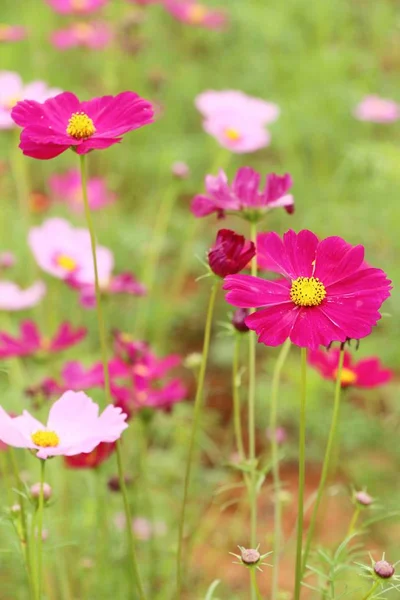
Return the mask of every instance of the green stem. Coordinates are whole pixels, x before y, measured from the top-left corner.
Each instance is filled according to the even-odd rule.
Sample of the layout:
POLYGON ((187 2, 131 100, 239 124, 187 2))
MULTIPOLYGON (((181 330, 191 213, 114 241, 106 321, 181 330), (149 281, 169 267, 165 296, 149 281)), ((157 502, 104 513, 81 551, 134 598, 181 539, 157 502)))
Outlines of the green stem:
POLYGON ((352 535, 354 531, 357 522, 360 514, 360 507, 356 506, 351 520, 349 526, 347 534, 346 533, 346 538, 352 535))
POLYGON ((279 466, 279 453, 278 444, 276 436, 278 403, 278 396, 281 373, 290 349, 291 343, 289 337, 281 347, 275 366, 272 379, 271 390, 271 396, 270 417, 269 424, 271 439, 272 468, 274 487, 274 553, 275 559, 272 577, 271 592, 271 600, 276 600, 278 595, 279 581, 279 564, 281 548, 282 529, 281 526, 282 516, 281 493, 281 486, 279 466))
POLYGON ((203 393, 205 376, 211 336, 212 320, 217 293, 220 286, 216 281, 212 288, 207 313, 204 335, 202 359, 197 383, 197 387, 194 405, 194 413, 188 452, 185 472, 183 498, 179 524, 177 560, 177 600, 180 600, 182 592, 182 582, 183 568, 182 564, 183 556, 183 545, 184 529, 186 510, 191 472, 196 439, 203 402, 203 393))
POLYGON ((305 456, 306 410, 306 381, 307 359, 307 350, 301 347, 301 383, 300 406, 300 420, 299 443, 299 472, 298 495, 298 514, 297 533, 296 556, 295 587, 294 600, 299 600, 301 592, 302 568, 302 546, 303 532, 304 510, 304 497, 305 475, 305 456))
MULTIPOLYGON (((106 404, 112 404, 110 388, 110 383, 108 367, 106 332, 102 306, 98 274, 95 234, 90 211, 87 190, 87 179, 85 159, 85 155, 80 155, 80 166, 85 215, 90 235, 92 253, 94 269, 96 304, 98 323, 104 377, 106 404)), ((132 525, 131 513, 126 489, 120 440, 116 441, 116 451, 119 481, 123 498, 127 527, 126 528, 131 561, 131 567, 130 572, 138 589, 140 600, 145 598, 138 568, 132 529, 132 525)))
POLYGON ((380 582, 378 581, 376 581, 369 591, 363 598, 362 600, 368 600, 372 595, 378 588, 380 584, 380 582))
POLYGON ((337 373, 335 388, 334 406, 331 424, 324 460, 318 491, 311 518, 304 551, 302 567, 302 575, 304 575, 311 546, 312 540, 314 534, 319 506, 320 506, 327 478, 329 474, 330 464, 337 429, 340 405, 341 387, 341 379, 344 357, 344 348, 341 348, 337 373))
POLYGON ((241 462, 245 461, 245 454, 243 441, 241 421, 240 400, 239 390, 240 384, 238 370, 239 372, 239 357, 241 333, 236 333, 235 338, 232 372, 232 382, 233 402, 234 426, 236 445, 241 462))
POLYGON ((254 593, 257 600, 262 600, 262 598, 258 585, 256 575, 256 569, 254 568, 250 568, 251 587, 254 593))
POLYGON ((43 522, 44 500, 44 477, 46 460, 40 459, 40 489, 38 509, 38 524, 36 534, 37 539, 36 548, 37 565, 36 574, 36 584, 35 588, 37 593, 37 600, 41 600, 42 596, 42 540, 43 522))

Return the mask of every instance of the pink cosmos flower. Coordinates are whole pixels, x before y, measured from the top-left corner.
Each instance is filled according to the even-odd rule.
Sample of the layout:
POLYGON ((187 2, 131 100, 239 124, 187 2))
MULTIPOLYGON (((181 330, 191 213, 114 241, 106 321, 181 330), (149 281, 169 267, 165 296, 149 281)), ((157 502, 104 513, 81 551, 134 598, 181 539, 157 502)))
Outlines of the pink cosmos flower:
POLYGON ((109 45, 112 39, 112 30, 108 24, 104 22, 96 21, 98 22, 84 23, 86 22, 74 23, 66 28, 54 31, 51 35, 50 40, 53 45, 60 50, 66 50, 80 46, 95 50, 99 50, 104 48, 109 45))
MULTIPOLYGON (((98 387, 100 388, 104 387, 104 370, 101 362, 95 363, 92 367, 86 368, 78 361, 71 361, 66 363, 62 370, 62 386, 64 389, 81 390, 85 390, 98 387)), ((108 369, 110 380, 115 381, 121 378, 126 379, 130 376, 131 372, 130 368, 121 359, 115 358, 108 362, 108 369)))
POLYGON ((23 290, 16 284, 10 281, 0 281, 0 310, 13 311, 25 310, 36 306, 43 298, 46 293, 46 287, 44 283, 40 281, 36 282, 30 287, 23 290))
MULTIPOLYGON (((346 351, 344 354, 344 360, 341 378, 341 386, 346 387, 353 386, 361 388, 373 388, 384 384, 391 380, 393 376, 393 372, 389 369, 383 368, 378 357, 369 357, 353 363, 352 355, 346 351)), ((319 371, 324 378, 334 381, 336 380, 339 363, 340 349, 332 349, 328 351, 316 350, 309 351, 308 356, 308 363, 319 371)))
MULTIPOLYGON (((127 272, 111 276, 109 280, 102 283, 100 287, 102 295, 115 295, 126 294, 136 296, 143 296, 147 294, 147 290, 145 286, 138 281, 133 274, 127 272)), ((78 287, 80 294, 80 303, 86 308, 90 309, 96 307, 96 297, 94 285, 81 285, 75 286, 73 281, 71 281, 73 287, 78 287)))
MULTIPOLYGON (((73 212, 83 213, 84 208, 80 173, 78 169, 73 169, 61 174, 56 174, 49 178, 49 186, 52 194, 57 202, 66 202, 73 212)), ((91 210, 98 210, 116 201, 116 195, 108 190, 105 180, 100 177, 88 178, 87 185, 88 199, 91 210)))
POLYGON ((114 344, 114 350, 117 356, 123 359, 125 362, 132 363, 139 361, 144 355, 150 352, 148 343, 140 340, 136 340, 129 334, 116 330, 113 332, 114 344))
POLYGON ((25 85, 18 73, 7 71, 0 71, 0 129, 8 129, 16 127, 11 115, 12 109, 20 100, 30 100, 40 102, 44 101, 55 96, 62 91, 57 88, 48 88, 46 83, 42 81, 35 81, 29 84, 25 85))
MULTIPOLYGON (((59 218, 50 218, 40 226, 31 229, 28 236, 28 242, 36 261, 42 270, 55 277, 82 285, 94 285, 94 272, 89 231, 82 228, 75 228, 66 220, 59 218)), ((112 252, 105 247, 97 246, 96 250, 100 285, 107 285, 110 279, 114 261, 112 252)))
POLYGON ((242 216, 251 218, 260 217, 270 210, 281 207, 291 214, 294 210, 294 199, 292 195, 287 193, 293 184, 291 176, 287 174, 280 176, 273 174, 267 175, 264 189, 259 190, 261 176, 250 167, 242 167, 238 171, 231 185, 229 185, 227 176, 224 171, 220 170, 217 176, 207 175, 205 179, 206 194, 194 196, 191 206, 191 211, 197 217, 202 217, 216 212, 220 218, 226 214, 240 212, 242 216))
POLYGON ((150 385, 150 381, 145 378, 138 378, 134 377, 132 385, 128 387, 122 387, 114 385, 111 386, 112 394, 115 400, 115 405, 120 407, 127 413, 129 419, 133 413, 146 408, 156 408, 167 411, 171 410, 174 404, 185 399, 187 395, 187 389, 179 379, 174 379, 162 386, 157 388, 150 385))
POLYGON ((19 356, 27 356, 46 353, 52 354, 66 349, 80 342, 86 336, 87 332, 86 328, 81 327, 74 330, 70 324, 66 322, 61 325, 53 337, 49 339, 41 335, 37 326, 33 321, 23 321, 20 326, 20 338, 16 338, 4 332, 0 332, 0 359, 4 359, 19 356))
POLYGON ((394 122, 400 118, 400 108, 399 104, 392 100, 385 99, 375 95, 369 95, 364 98, 357 106, 354 112, 354 116, 361 121, 367 121, 384 124, 394 122))
POLYGON ((204 117, 208 118, 229 113, 240 115, 247 115, 262 125, 267 125, 277 120, 280 114, 280 109, 276 104, 257 98, 249 96, 242 92, 237 90, 230 90, 220 91, 208 90, 198 95, 195 100, 196 107, 204 117))
POLYGON ((8 269, 12 267, 16 264, 16 258, 14 254, 12 252, 8 251, 2 251, 4 252, 0 252, 0 269, 8 269))
POLYGON ((85 154, 94 149, 104 149, 121 141, 123 135, 130 131, 141 127, 153 121, 153 109, 151 104, 133 92, 126 91, 114 96, 105 96, 81 103, 72 92, 64 92, 42 103, 34 101, 20 101, 12 110, 12 118, 22 129, 20 147, 24 154, 39 159, 49 159, 57 156, 70 148, 74 148, 78 154, 85 154))
POLYGON ((353 247, 338 237, 329 237, 321 241, 310 231, 304 230, 296 233, 290 229, 281 239, 276 233, 267 233, 263 239, 263 253, 268 255, 283 278, 273 281, 247 275, 227 275, 223 288, 229 291, 225 297, 229 303, 242 308, 261 308, 245 319, 247 326, 258 334, 260 342, 270 346, 278 346, 288 338, 297 346, 315 349, 320 345, 328 346, 334 341, 344 342, 349 339, 359 339, 367 336, 380 318, 379 310, 384 300, 390 296, 390 282, 382 270, 370 267, 364 261, 364 249, 361 245, 353 247))
POLYGON ((110 405, 99 415, 99 407, 85 393, 68 391, 57 400, 50 410, 47 424, 44 425, 25 410, 19 417, 10 417, 0 405, 0 440, 13 447, 25 448, 35 451, 38 458, 43 459, 58 455, 71 456, 78 454, 91 452, 100 442, 115 442, 128 426, 126 422, 127 415, 122 412, 120 408, 110 405))
POLYGON ((221 10, 214 10, 209 8, 205 5, 200 3, 195 0, 165 0, 164 5, 167 11, 178 20, 189 25, 207 28, 207 29, 220 30, 226 27, 228 20, 226 12, 221 10))
POLYGON ((88 14, 93 12, 97 10, 106 4, 107 4, 108 0, 46 0, 47 3, 57 12, 61 14, 88 14))
POLYGON ((5 42, 12 42, 19 41, 27 37, 27 33, 26 28, 21 26, 13 25, 2 24, 0 27, 0 43, 5 42))
POLYGON ((209 265, 214 274, 223 278, 230 274, 234 274, 244 269, 256 254, 255 246, 253 242, 249 242, 242 236, 237 234, 233 231, 225 229, 218 230, 215 244, 208 253, 208 259, 209 265))

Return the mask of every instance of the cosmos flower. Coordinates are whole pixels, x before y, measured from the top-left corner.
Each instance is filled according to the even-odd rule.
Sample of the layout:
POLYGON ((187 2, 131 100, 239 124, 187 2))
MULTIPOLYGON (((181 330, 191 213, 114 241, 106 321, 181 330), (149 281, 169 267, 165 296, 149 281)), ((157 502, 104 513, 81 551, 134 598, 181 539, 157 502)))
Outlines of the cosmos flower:
POLYGON ((225 278, 224 287, 227 291, 226 300, 237 307, 261 309, 245 318, 246 325, 258 334, 260 342, 270 346, 278 346, 288 338, 297 346, 315 349, 320 345, 327 346, 335 341, 344 342, 349 339, 360 339, 370 334, 380 317, 379 310, 384 300, 390 296, 390 282, 382 270, 370 267, 364 261, 364 246, 352 246, 339 237, 329 237, 321 241, 310 231, 304 230, 296 233, 290 229, 281 239, 276 233, 267 233, 263 239, 264 251, 275 265, 275 270, 284 277, 273 281, 247 275, 230 275, 225 278))
POLYGON ((368 121, 382 124, 394 122, 400 118, 400 105, 392 100, 385 99, 375 95, 369 95, 364 98, 357 106, 354 112, 354 116, 359 120, 364 121, 368 121))
POLYGON ((60 50, 67 50, 76 47, 84 47, 95 50, 100 50, 109 45, 112 39, 112 31, 109 25, 104 22, 97 21, 97 22, 86 23, 86 22, 73 23, 69 27, 54 31, 51 35, 50 39, 52 44, 60 50))
MULTIPOLYGON (((28 242, 35 259, 42 270, 51 275, 60 279, 73 281, 77 285, 94 285, 94 272, 90 241, 90 235, 88 230, 74 227, 66 220, 59 218, 50 218, 37 227, 31 229, 28 236, 28 242)), ((108 285, 111 275, 114 261, 112 252, 105 247, 97 246, 96 251, 100 284, 108 285)))
POLYGON ((38 458, 43 459, 58 455, 71 456, 83 453, 89 453, 102 442, 115 442, 127 427, 126 416, 119 408, 109 404, 99 416, 99 406, 92 401, 85 393, 68 391, 57 400, 50 409, 48 420, 46 426, 25 411, 18 417, 10 417, 0 405, 0 440, 13 447, 25 448, 35 451, 38 458))
MULTIPOLYGON (((384 384, 391 380, 393 374, 390 369, 383 368, 378 357, 370 357, 354 362, 350 353, 345 350, 343 367, 341 377, 341 383, 342 387, 347 387, 352 386, 362 388, 373 388, 384 384)), ((336 381, 339 362, 340 350, 335 348, 328 351, 318 350, 309 351, 308 356, 308 363, 316 369, 326 379, 336 381)))
POLYGON ((16 258, 14 254, 10 251, 4 251, 0 252, 0 269, 1 269, 5 270, 13 267, 16 263, 16 258))
POLYGON ((230 274, 234 274, 244 269, 255 255, 256 252, 254 243, 248 241, 242 236, 237 234, 233 231, 226 229, 222 229, 218 231, 215 244, 208 253, 208 259, 209 265, 214 274, 223 278, 230 274))
POLYGON ((102 442, 89 453, 82 453, 70 456, 64 456, 64 462, 67 467, 74 469, 93 469, 98 467, 110 457, 115 450, 115 442, 102 442))
POLYGON ((66 322, 61 324, 52 338, 42 337, 36 324, 32 321, 23 321, 20 326, 20 337, 16 338, 4 332, 0 332, 0 359, 4 359, 19 356, 27 356, 46 353, 51 354, 62 351, 80 342, 86 336, 87 332, 86 328, 80 327, 74 330, 72 326, 66 322))
POLYGON ((24 154, 39 159, 51 159, 73 147, 78 154, 85 154, 95 149, 105 149, 121 141, 124 134, 152 122, 153 118, 153 109, 151 104, 133 92, 127 91, 114 96, 105 96, 82 102, 71 92, 64 92, 42 103, 34 101, 20 101, 12 110, 12 119, 23 129, 20 140, 20 147, 24 154))
POLYGON ((207 28, 207 29, 220 30, 226 27, 228 20, 227 15, 225 11, 211 9, 195 0, 164 0, 163 4, 166 10, 174 17, 178 20, 189 25, 207 28))
MULTIPOLYGON (((103 388, 105 383, 104 378, 104 371, 102 362, 97 362, 92 366, 88 368, 84 367, 79 361, 69 361, 64 366, 62 370, 62 385, 64 389, 81 390, 85 390, 98 387, 103 388)), ((121 359, 115 358, 108 361, 108 371, 111 382, 120 378, 127 379, 130 375, 130 369, 121 359)))
MULTIPOLYGON (((81 177, 80 173, 78 169, 73 169, 61 174, 56 174, 50 177, 49 182, 49 187, 52 195, 56 201, 66 203, 73 212, 82 213, 84 209, 82 190, 81 177)), ((91 210, 98 210, 116 201, 116 195, 108 190, 105 179, 101 177, 93 177, 88 179, 87 184, 87 189, 89 205, 91 210)))
POLYGON ((4 42, 14 42, 23 40, 27 37, 27 33, 26 28, 22 26, 4 24, 0 24, 0 44, 4 42))
POLYGON ((191 204, 191 211, 197 217, 203 217, 215 212, 220 217, 224 217, 226 213, 240 213, 244 218, 257 219, 265 215, 269 210, 282 207, 291 214, 294 209, 294 199, 292 195, 287 193, 293 184, 291 176, 287 174, 280 176, 273 174, 267 175, 265 187, 259 191, 261 176, 250 167, 242 167, 237 172, 232 184, 228 184, 228 178, 224 171, 220 170, 217 176, 207 175, 205 179, 206 194, 195 196, 191 204))
POLYGON ((93 12, 97 10, 106 4, 107 4, 108 0, 46 0, 47 4, 49 4, 53 9, 55 11, 61 14, 88 14, 93 12))
POLYGON ((0 281, 0 310, 13 311, 25 310, 34 307, 42 300, 46 293, 46 287, 44 283, 40 281, 25 289, 20 288, 18 285, 10 281, 4 281, 0 281))
POLYGON ((143 355, 151 353, 150 352, 148 343, 140 340, 136 340, 129 334, 114 329, 113 335, 114 345, 114 350, 117 356, 121 358, 126 362, 130 363, 134 363, 140 360, 143 355))
POLYGON ((123 387, 111 384, 111 390, 116 406, 120 406, 123 411, 127 413, 129 418, 136 412, 148 408, 159 409, 168 411, 172 409, 173 405, 184 400, 187 395, 187 389, 179 379, 174 379, 163 385, 156 387, 151 385, 151 382, 147 378, 133 377, 133 383, 127 387, 123 387))
POLYGON ((48 99, 55 96, 62 91, 56 88, 48 88, 46 83, 42 81, 35 81, 25 86, 19 74, 11 71, 0 71, 0 129, 10 129, 15 127, 15 123, 11 116, 12 109, 20 100, 30 100, 39 102, 43 102, 48 99))
MULTIPOLYGON (((143 296, 147 294, 147 290, 145 286, 138 281, 133 274, 125 272, 117 275, 112 275, 108 281, 104 281, 100 286, 101 294, 105 296, 126 294, 136 296, 143 296)), ((95 285, 82 285, 74 286, 74 283, 72 279, 71 283, 73 287, 77 287, 79 289, 80 297, 80 303, 86 308, 90 309, 96 307, 96 300, 95 285)))
POLYGON ((208 118, 229 112, 240 115, 248 115, 257 122, 262 125, 266 125, 277 120, 280 113, 280 109, 276 104, 257 98, 250 96, 238 90, 228 90, 220 91, 208 90, 198 95, 195 100, 196 107, 205 118, 208 118))

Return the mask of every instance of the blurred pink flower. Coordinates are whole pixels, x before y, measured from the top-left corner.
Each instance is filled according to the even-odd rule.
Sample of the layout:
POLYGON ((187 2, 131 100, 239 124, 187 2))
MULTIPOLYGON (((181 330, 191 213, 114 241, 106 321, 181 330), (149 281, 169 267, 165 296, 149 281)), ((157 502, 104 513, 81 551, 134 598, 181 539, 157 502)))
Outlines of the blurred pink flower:
MULTIPOLYGON (((147 291, 146 287, 137 280, 133 274, 125 272, 117 275, 112 275, 108 281, 101 284, 100 288, 102 295, 116 295, 125 294, 137 296, 141 296, 146 295, 147 291)), ((72 285, 78 289, 80 294, 80 302, 85 308, 90 309, 95 308, 96 304, 96 295, 94 285, 79 285, 75 286, 72 280, 72 285)))
POLYGON ((12 252, 8 251, 2 251, 4 252, 0 252, 0 269, 7 269, 12 267, 16 264, 16 260, 15 256, 12 252))
POLYGON ((187 24, 216 30, 220 30, 226 27, 229 20, 225 11, 212 9, 194 0, 164 0, 164 5, 167 11, 178 20, 187 24))
POLYGON ((46 0, 47 4, 48 4, 57 12, 63 14, 88 14, 97 10, 106 4, 107 4, 108 0, 46 0))
POLYGON ((252 119, 263 125, 274 122, 278 119, 280 112, 278 105, 248 95, 241 91, 235 90, 228 90, 220 91, 208 90, 198 95, 195 100, 195 106, 203 116, 207 118, 228 113, 243 115, 247 115, 252 119))
MULTIPOLYGON (((287 431, 282 427, 277 427, 275 430, 275 438, 278 445, 280 445, 284 443, 287 439, 287 431)), ((266 432, 268 440, 272 441, 273 437, 273 431, 269 427, 266 432)))
POLYGON ((20 338, 13 337, 6 333, 0 331, 0 359, 4 359, 19 356, 27 356, 46 353, 51 354, 62 351, 73 346, 86 337, 87 331, 85 327, 80 327, 74 330, 72 326, 67 322, 62 323, 52 338, 42 337, 36 324, 32 321, 23 321, 20 325, 20 338))
MULTIPOLYGON (((99 387, 104 387, 104 371, 102 363, 98 362, 88 368, 84 367, 79 361, 70 361, 65 364, 62 370, 62 386, 64 389, 83 390, 99 387)), ((119 358, 114 358, 108 362, 108 369, 110 380, 114 381, 121 378, 126 379, 130 376, 130 367, 119 358)))
POLYGON ((149 347, 148 343, 140 340, 136 340, 129 334, 116 330, 113 332, 114 344, 114 350, 117 356, 130 363, 134 363, 140 360, 145 354, 149 352, 149 347))
MULTIPOLYGON (((75 228, 66 220, 59 218, 50 218, 40 226, 31 229, 28 236, 28 242, 37 263, 43 271, 60 279, 73 281, 77 284, 94 285, 94 273, 89 231, 82 228, 75 228)), ((111 276, 114 261, 112 252, 105 247, 97 246, 96 250, 100 285, 107 285, 111 276)))
MULTIPOLYGON (((82 213, 84 209, 80 173, 78 169, 73 169, 61 174, 56 174, 49 178, 49 186, 52 194, 57 201, 67 203, 74 212, 82 213)), ((116 201, 116 195, 108 190, 104 179, 100 177, 88 178, 87 185, 88 199, 91 210, 97 210, 116 201)))
POLYGON ((42 81, 35 81, 28 84, 24 85, 20 76, 18 73, 9 71, 0 71, 0 129, 9 129, 15 127, 15 123, 11 116, 11 112, 14 106, 21 100, 33 100, 39 102, 43 102, 49 98, 53 97, 62 91, 56 88, 48 88, 46 83, 42 81))
POLYGON ((20 288, 18 285, 10 281, 0 281, 0 310, 11 311, 25 310, 36 306, 43 298, 46 293, 46 287, 44 283, 40 281, 25 289, 20 288))
POLYGON ((358 119, 364 121, 368 121, 378 123, 390 123, 399 119, 400 117, 400 108, 399 104, 392 100, 382 98, 375 95, 369 95, 364 98, 357 106, 354 112, 354 116, 358 119))
POLYGON ((21 26, 4 24, 0 24, 0 43, 5 42, 10 42, 19 41, 27 37, 27 32, 25 27, 21 26))
POLYGON ((74 23, 66 28, 54 31, 51 35, 51 41, 54 46, 60 50, 66 50, 75 47, 81 46, 96 50, 104 49, 112 40, 112 31, 109 25, 104 22, 95 22, 87 23, 82 22, 74 23))
POLYGON ((167 530, 166 524, 164 522, 160 521, 152 523, 145 518, 141 517, 137 517, 133 519, 132 525, 133 531, 136 537, 141 540, 145 541, 150 539, 155 536, 163 536, 166 534, 167 530))
POLYGON ((47 424, 44 425, 25 411, 18 417, 10 417, 0 405, 0 440, 11 446, 36 450, 36 456, 42 460, 57 455, 72 456, 77 454, 91 452, 100 442, 115 442, 127 427, 126 415, 118 408, 109 404, 99 416, 99 406, 92 401, 85 393, 68 391, 55 402, 50 410, 47 424))

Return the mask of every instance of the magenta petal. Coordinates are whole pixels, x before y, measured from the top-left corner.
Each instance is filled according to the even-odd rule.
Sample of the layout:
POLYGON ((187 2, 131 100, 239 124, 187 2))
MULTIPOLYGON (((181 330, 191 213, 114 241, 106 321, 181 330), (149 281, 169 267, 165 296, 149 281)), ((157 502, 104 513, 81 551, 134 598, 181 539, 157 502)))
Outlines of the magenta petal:
POLYGON ((255 331, 259 337, 259 342, 269 346, 279 346, 288 338, 299 313, 299 309, 291 302, 287 302, 262 309, 248 316, 244 321, 250 329, 255 331))
POLYGON ((45 145, 38 143, 34 142, 28 138, 23 134, 26 132, 22 132, 21 137, 21 141, 19 146, 22 151, 24 155, 34 158, 44 160, 50 159, 56 157, 70 148, 70 145, 46 144, 45 145))
POLYGON ((296 279, 298 275, 296 273, 292 265, 287 256, 285 245, 279 235, 274 232, 270 232, 268 233, 263 233, 258 235, 257 240, 257 252, 262 255, 264 261, 270 268, 273 271, 284 275, 290 279, 296 279))
POLYGON ((283 235, 283 242, 287 258, 292 268, 292 272, 296 274, 296 278, 300 276, 309 277, 313 275, 318 240, 317 236, 310 231, 306 230, 301 230, 297 235, 292 229, 283 235))
POLYGON ((329 298, 347 296, 363 298, 367 296, 375 300, 378 307, 384 300, 390 296, 390 285, 391 281, 387 279, 386 275, 381 269, 372 268, 364 268, 342 280, 329 286, 327 290, 329 298))
POLYGON ((39 102, 32 100, 25 100, 17 103, 13 108, 11 112, 11 116, 15 123, 21 127, 25 127, 33 123, 39 122, 43 114, 43 110, 42 106, 39 102))
POLYGON ((355 273, 360 267, 364 259, 364 250, 363 246, 352 246, 339 237, 333 236, 322 240, 318 246, 316 253, 314 276, 318 278, 323 282, 325 286, 331 285, 355 273))
POLYGON ((76 152, 80 155, 85 154, 95 149, 105 149, 113 145, 121 142, 122 138, 100 138, 93 136, 93 137, 83 141, 80 145, 76 146, 76 152))
POLYGON ((392 379, 393 375, 392 370, 382 368, 379 359, 375 358, 368 358, 359 361, 354 369, 357 376, 357 386, 364 388, 372 388, 387 383, 392 379))
POLYGON ((270 281, 248 275, 229 275, 224 280, 223 289, 229 291, 226 295, 226 301, 235 306, 243 308, 255 308, 273 304, 279 304, 289 302, 289 284, 284 281, 270 281))
POLYGON ((220 210, 213 200, 212 200, 206 196, 202 195, 197 195, 192 199, 191 206, 191 212, 197 217, 203 217, 208 215, 219 210, 220 210))
MULTIPOLYGON (((377 304, 374 298, 366 298, 362 299, 353 297, 344 297, 335 299, 328 298, 319 308, 343 333, 345 338, 360 339, 370 334, 373 327, 380 318, 377 304)), ((344 341, 343 336, 340 341, 344 341)))
POLYGON ((334 341, 338 341, 342 342, 346 341, 346 333, 340 328, 318 307, 301 308, 301 310, 291 332, 290 337, 291 341, 298 346, 312 349, 316 349, 321 345, 326 346, 334 341))

